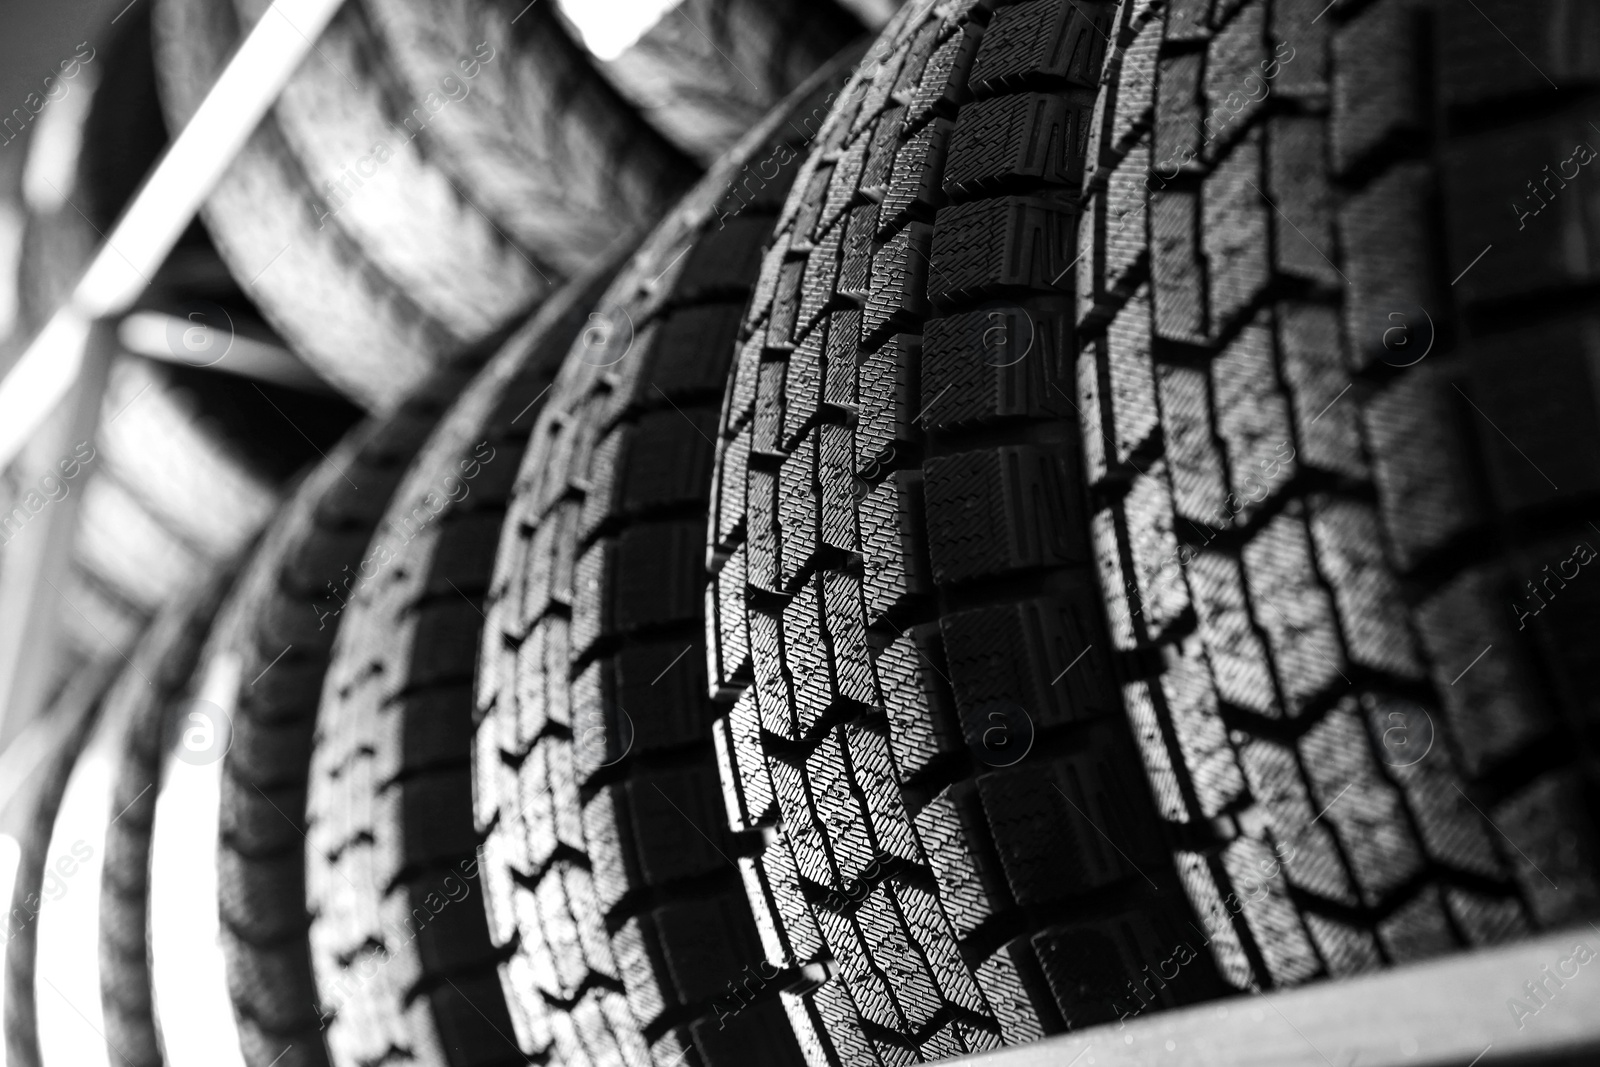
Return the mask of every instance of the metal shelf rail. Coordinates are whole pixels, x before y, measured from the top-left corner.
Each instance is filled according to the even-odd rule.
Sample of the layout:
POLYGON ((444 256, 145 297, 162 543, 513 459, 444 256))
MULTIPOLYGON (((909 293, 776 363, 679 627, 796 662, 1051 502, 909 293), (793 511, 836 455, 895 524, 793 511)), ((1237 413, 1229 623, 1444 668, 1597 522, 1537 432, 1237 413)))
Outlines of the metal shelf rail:
POLYGON ((1512 1064, 1554 1067, 1600 1064, 1600 929, 1586 925, 1497 948, 1468 952, 1365 976, 1166 1011, 951 1062, 967 1067, 1447 1067, 1487 1067, 1512 1064))

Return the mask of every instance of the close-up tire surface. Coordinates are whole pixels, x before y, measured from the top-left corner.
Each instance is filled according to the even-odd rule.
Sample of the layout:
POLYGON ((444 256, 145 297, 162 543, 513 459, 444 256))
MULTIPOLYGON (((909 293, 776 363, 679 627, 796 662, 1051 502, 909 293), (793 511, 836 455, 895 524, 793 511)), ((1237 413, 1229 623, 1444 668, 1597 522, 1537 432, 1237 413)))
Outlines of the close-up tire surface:
MULTIPOLYGON (((1496 51, 1506 95, 1485 97, 1467 73, 1496 31, 1401 3, 1327 13, 1314 4, 1031 3, 914 4, 891 25, 797 179, 729 387, 713 508, 714 690, 730 709, 719 726, 734 829, 764 836, 749 885, 779 935, 768 959, 829 961, 840 977, 786 1003, 816 1064, 934 1058, 1241 990, 1271 989, 1515 937, 1595 914, 1591 713, 1577 695, 1595 636, 1579 593, 1526 645, 1513 636, 1511 578, 1580 534, 1594 501, 1586 487, 1559 492, 1527 467, 1587 487, 1595 421, 1590 373, 1557 361, 1543 393, 1505 378, 1529 324, 1557 308, 1572 324, 1553 338, 1575 353, 1589 266, 1519 278, 1508 254, 1491 289, 1449 290, 1480 249, 1473 154, 1574 118, 1496 51), (1360 104, 1419 86, 1417 107, 1396 113, 1360 104), (1148 960, 1181 965, 1154 988, 1137 985, 1148 960), (1494 427, 1534 448, 1516 471, 1494 427), (1460 688, 1490 644, 1507 656, 1460 688), (1532 315, 1488 293, 1528 292, 1532 315)), ((1506 6, 1496 12, 1554 43, 1558 21, 1506 6)), ((1582 53, 1549 55, 1574 82, 1594 78, 1582 53)))
MULTIPOLYGON (((1597 590, 1545 577, 1595 533, 1598 416, 1582 333, 1593 328, 1594 258, 1548 259, 1484 185, 1485 164, 1522 146, 1584 137, 1583 107, 1600 97, 1600 60, 1560 42, 1596 33, 1593 11, 1495 2, 1468 16, 1448 5, 1398 0, 1336 8, 1280 2, 1123 10, 1119 53, 1098 106, 1078 251, 1079 377, 1095 548, 1117 651, 1145 665, 1122 689, 1190 899, 1217 929, 1211 948, 1230 987, 1267 988, 1387 966, 1592 917, 1600 907, 1594 700, 1584 694, 1600 644, 1597 590), (1542 42, 1536 62, 1505 48, 1504 31, 1542 42), (1290 853, 1277 877, 1251 876, 1276 848, 1290 853), (1560 95, 1538 75, 1542 65, 1564 82, 1560 95)), ((1593 240, 1593 219, 1552 220, 1545 240, 1593 240)))
POLYGON ((306 886, 311 954, 329 1053, 335 1067, 385 1062, 461 1067, 525 1061, 480 1005, 504 1003, 479 888, 471 804, 472 684, 484 597, 510 489, 534 420, 566 354, 629 246, 551 298, 481 371, 441 421, 394 494, 348 592, 318 600, 337 632, 317 714, 307 795, 306 886))
POLYGON ((802 1063, 775 996, 779 985, 805 979, 799 973, 757 975, 761 944, 730 857, 738 847, 723 825, 702 672, 699 570, 715 411, 741 317, 781 197, 859 48, 831 62, 741 140, 650 238, 600 303, 592 329, 576 343, 533 432, 511 501, 493 571, 477 686, 474 798, 491 935, 505 954, 502 975, 523 1053, 561 1064, 802 1063), (768 988, 740 1011, 728 999, 754 981, 768 988))
POLYGON ((226 655, 238 656, 238 690, 231 745, 223 762, 217 874, 223 950, 245 1063, 251 1067, 327 1064, 307 939, 309 920, 304 889, 305 799, 316 711, 336 627, 326 620, 335 591, 348 588, 364 562, 364 553, 397 485, 438 419, 492 350, 487 344, 435 372, 393 413, 364 421, 300 484, 269 528, 222 611, 204 657, 207 665, 226 655))
MULTIPOLYGON (((747 864, 752 900, 774 932, 767 959, 825 965, 830 980, 784 1002, 813 1064, 936 1060, 1116 1017, 1110 1005, 1141 960, 1188 936, 1188 909, 1161 844, 1116 690, 1094 581, 1070 393, 1072 289, 1053 285, 1068 268, 1084 126, 1096 92, 1112 7, 1050 0, 1008 7, 912 5, 894 20, 832 115, 793 190, 746 324, 722 419, 711 537, 714 692, 729 712, 718 726, 734 828, 766 844, 747 864)), ((1198 960, 1157 995, 1169 1005, 1210 992, 1215 975, 1198 960)))

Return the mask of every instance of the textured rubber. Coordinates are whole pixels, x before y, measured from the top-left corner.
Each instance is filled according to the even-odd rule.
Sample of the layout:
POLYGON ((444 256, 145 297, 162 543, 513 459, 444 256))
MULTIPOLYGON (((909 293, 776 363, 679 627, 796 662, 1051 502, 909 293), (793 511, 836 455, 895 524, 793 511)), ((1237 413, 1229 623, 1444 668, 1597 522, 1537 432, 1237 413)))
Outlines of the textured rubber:
POLYGON ((35 981, 39 913, 43 905, 46 869, 55 858, 49 854, 50 836, 74 765, 97 721, 102 698, 122 662, 118 657, 107 657, 85 664, 67 684, 45 712, 67 724, 58 741, 45 756, 45 764, 37 773, 19 835, 20 855, 11 894, 11 909, 4 918, 5 942, 1 945, 6 993, 1 1039, 5 1042, 7 1063, 16 1067, 41 1067, 35 981))
MULTIPOLYGON (((203 217, 225 261, 273 326, 320 374, 371 410, 386 411, 413 390, 431 368, 500 328, 627 232, 638 232, 692 182, 699 169, 630 108, 542 6, 513 27, 511 5, 345 4, 207 202, 203 217)), ((264 0, 164 0, 156 7, 156 49, 163 102, 174 129, 190 117, 241 35, 269 7, 264 0)))
POLYGON ((478 677, 473 793, 491 935, 507 957, 501 971, 522 1051, 561 1064, 675 1065, 799 1064, 798 1050, 772 994, 799 975, 756 974, 761 947, 729 855, 737 848, 720 817, 703 679, 698 571, 716 406, 761 250, 803 149, 860 49, 854 48, 822 69, 742 140, 651 236, 602 301, 592 329, 575 344, 533 433, 500 537, 478 677), (744 1011, 729 1007, 735 989, 753 997, 744 1011))
POLYGON ((439 418, 489 354, 486 346, 432 373, 417 391, 389 415, 364 421, 314 469, 280 510, 225 605, 205 654, 207 662, 230 653, 238 656, 240 684, 231 745, 223 763, 218 882, 222 942, 245 1061, 252 1067, 310 1067, 327 1063, 309 953, 304 871, 306 793, 315 715, 337 623, 329 611, 365 564, 367 546, 402 476, 439 418))
POLYGON ((655 125, 693 157, 708 167, 802 81, 866 29, 857 18, 834 0, 684 0, 672 6, 630 49, 602 66, 625 96, 655 125))
POLYGON ((307 803, 306 880, 311 952, 331 1060, 338 1067, 385 1063, 467 1067, 525 1062, 513 1043, 496 969, 500 957, 490 942, 478 886, 471 804, 472 684, 484 598, 510 490, 537 413, 571 344, 629 248, 551 298, 481 371, 443 418, 396 491, 367 551, 348 604, 329 596, 323 605, 339 626, 317 713, 307 803))
POLYGON ((1474 11, 1410 0, 1346 4, 1256 2, 1125 7, 1091 138, 1078 278, 1078 402, 1083 409, 1094 544, 1118 655, 1135 665, 1122 690, 1190 900, 1218 931, 1210 947, 1229 986, 1272 987, 1381 967, 1593 916, 1600 908, 1592 668, 1600 651, 1600 589, 1563 568, 1598 545, 1600 429, 1588 341, 1599 260, 1555 250, 1591 246, 1600 229, 1590 214, 1518 220, 1544 210, 1502 163, 1524 156, 1531 175, 1549 153, 1591 139, 1584 119, 1600 96, 1600 56, 1576 42, 1594 40, 1600 17, 1587 5, 1483 3, 1474 11), (1276 878, 1249 874, 1273 848, 1293 853, 1276 878))
MULTIPOLYGON (((1426 6, 1290 4, 929 3, 903 10, 828 123, 787 204, 726 402, 712 515, 713 689, 730 708, 718 727, 732 825, 768 845, 743 863, 773 964, 820 961, 840 977, 784 1002, 813 1064, 897 1063, 946 1056, 1238 989, 1269 988, 1496 940, 1594 911, 1593 793, 1577 769, 1593 738, 1574 673, 1593 644, 1577 593, 1547 635, 1468 682, 1478 652, 1516 645, 1510 613, 1486 606, 1525 559, 1570 543, 1589 513, 1594 393, 1573 355, 1564 391, 1511 387, 1509 349, 1545 307, 1484 302, 1444 317, 1452 280, 1426 256, 1464 268, 1493 236, 1459 236, 1490 213, 1476 193, 1444 201, 1453 230, 1427 204, 1436 182, 1482 180, 1466 146, 1411 137, 1437 114, 1426 100, 1400 115, 1377 108, 1435 77, 1469 130, 1550 121, 1558 105, 1519 70, 1504 95, 1464 103, 1483 83, 1470 64, 1513 69, 1487 23, 1429 18, 1426 6), (1569 489, 1558 495, 1511 468, 1484 417, 1446 395, 1458 375, 1492 419, 1569 489), (1398 373, 1371 354, 1387 336, 1395 364, 1425 347, 1423 303, 1433 310, 1438 342, 1422 370, 1398 373), (1468 331, 1507 332, 1452 372, 1450 346, 1468 331), (1538 99, 1533 121, 1509 101, 1538 99)), ((1494 285, 1540 297, 1573 320, 1557 337, 1572 351, 1592 273, 1585 265, 1494 285)), ((1565 41, 1557 14, 1491 12, 1546 42, 1565 41)), ((1545 59, 1585 85, 1592 57, 1548 43, 1545 59)))
POLYGON ((205 638, 236 570, 222 565, 209 577, 179 597, 154 619, 133 655, 131 666, 123 671, 108 692, 100 715, 118 729, 116 761, 112 769, 111 817, 106 829, 100 891, 99 962, 105 1037, 120 1067, 160 1067, 163 1061, 153 1012, 148 952, 149 858, 156 799, 176 706, 187 695, 205 638))
MULTIPOLYGON (((901 11, 830 117, 786 207, 725 399, 710 542, 712 689, 728 712, 716 726, 732 827, 766 846, 741 862, 772 965, 824 967, 828 982, 783 1000, 811 1064, 905 1063, 962 1055, 1116 1017, 1143 960, 1159 961, 1192 934, 1176 874, 1165 858, 1118 696, 1095 587, 1072 403, 1054 388, 1071 380, 1070 258, 1082 145, 1113 11, 1110 5, 1047 0, 1010 6, 916 3, 901 11)), ((1216 988, 1210 967, 1196 960, 1152 993, 1164 1005, 1198 997, 1216 988)))

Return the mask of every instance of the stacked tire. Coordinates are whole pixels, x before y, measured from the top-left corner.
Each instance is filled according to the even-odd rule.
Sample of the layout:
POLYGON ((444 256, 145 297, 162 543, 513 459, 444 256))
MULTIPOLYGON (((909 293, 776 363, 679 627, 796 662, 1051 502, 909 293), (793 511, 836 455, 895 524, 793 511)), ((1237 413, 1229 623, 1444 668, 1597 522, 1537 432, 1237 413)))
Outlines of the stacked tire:
MULTIPOLYGON (((804 80, 690 186, 692 108, 657 120, 686 162, 653 191, 674 206, 640 244, 628 224, 570 254, 536 313, 431 347, 422 387, 350 387, 379 411, 300 484, 231 589, 203 651, 193 639, 221 594, 197 595, 193 624, 163 624, 197 679, 231 662, 234 742, 222 765, 219 895, 230 992, 247 1064, 882 1065, 943 1060, 1227 995, 1292 987, 1523 937, 1600 916, 1600 798, 1592 676, 1600 595, 1581 576, 1600 515, 1600 403, 1590 351, 1595 216, 1525 200, 1508 221, 1487 158, 1564 144, 1600 90, 1591 13, 1483 1, 1485 20, 1450 17, 1434 0, 913 0, 878 38, 820 59, 852 23, 839 12, 718 23, 733 54, 804 80)), ((696 43, 672 31, 584 91, 637 104, 696 43)), ((119 867, 106 896, 107 966, 137 984, 138 879, 119 867)), ((415 13, 375 1, 340 30, 417 72, 415 13)), ((121 802, 133 869, 159 755, 132 729, 121 802)), ((156 1064, 160 1045, 138 994, 119 993, 115 1027, 156 1064)), ((125 678, 110 708, 152 724, 180 686, 134 700, 125 678)), ((736 96, 719 65, 698 108, 736 96)), ((753 118, 729 102, 724 129, 753 118)))

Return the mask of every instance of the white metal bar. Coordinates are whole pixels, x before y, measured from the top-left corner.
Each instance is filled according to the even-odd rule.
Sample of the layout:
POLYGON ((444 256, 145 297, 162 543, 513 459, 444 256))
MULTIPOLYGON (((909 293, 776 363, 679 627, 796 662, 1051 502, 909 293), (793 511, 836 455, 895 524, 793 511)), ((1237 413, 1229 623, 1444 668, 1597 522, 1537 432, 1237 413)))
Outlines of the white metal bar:
POLYGON ((1481 1067, 1550 1057, 1588 1055, 1600 1063, 1600 929, 1587 925, 1493 949, 1462 953, 1367 976, 1151 1014, 958 1061, 963 1067, 1258 1067, 1481 1067))
POLYGON ((246 37, 195 113, 143 184, 96 255, 65 306, 58 310, 0 384, 0 469, 5 467, 67 392, 80 371, 88 322, 125 312, 137 298, 337 10, 342 0, 275 0, 246 37))

